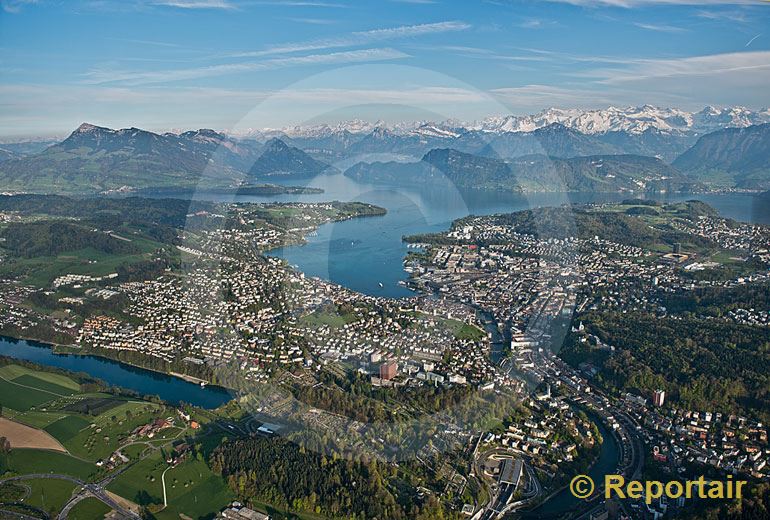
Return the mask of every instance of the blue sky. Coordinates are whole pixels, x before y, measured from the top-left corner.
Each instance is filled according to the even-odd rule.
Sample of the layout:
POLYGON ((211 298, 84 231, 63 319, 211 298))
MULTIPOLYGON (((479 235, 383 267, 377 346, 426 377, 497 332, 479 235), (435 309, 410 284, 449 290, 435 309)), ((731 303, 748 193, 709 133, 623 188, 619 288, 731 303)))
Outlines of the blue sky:
POLYGON ((531 113, 550 106, 591 108, 648 104, 698 109, 705 105, 742 105, 757 109, 770 105, 770 3, 761 1, 599 0, 485 1, 414 0, 369 2, 348 0, 0 0, 0 136, 54 135, 66 133, 84 121, 115 127, 135 126, 155 130, 199 128, 236 129, 272 127, 360 117, 366 119, 475 119, 494 114, 531 113))

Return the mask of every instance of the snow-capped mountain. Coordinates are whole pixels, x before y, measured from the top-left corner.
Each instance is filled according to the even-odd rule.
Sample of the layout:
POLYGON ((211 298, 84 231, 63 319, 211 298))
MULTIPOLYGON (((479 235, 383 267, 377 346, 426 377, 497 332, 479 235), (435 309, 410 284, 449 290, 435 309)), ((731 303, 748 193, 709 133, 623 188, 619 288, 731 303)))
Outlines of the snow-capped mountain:
POLYGON ((491 116, 478 121, 464 123, 455 120, 402 122, 390 124, 381 121, 369 122, 358 119, 332 124, 323 124, 244 132, 242 136, 254 137, 283 135, 293 138, 323 138, 347 132, 354 135, 369 134, 378 129, 385 129, 399 136, 412 135, 430 138, 455 138, 464 133, 475 132, 501 134, 508 133, 531 132, 556 123, 585 134, 605 134, 611 132, 623 132, 631 134, 641 134, 650 130, 670 134, 682 134, 699 135, 726 128, 738 128, 770 122, 770 109, 755 111, 742 107, 720 107, 708 106, 696 113, 674 108, 662 108, 649 105, 636 107, 612 107, 590 110, 550 108, 533 115, 517 115, 491 116))

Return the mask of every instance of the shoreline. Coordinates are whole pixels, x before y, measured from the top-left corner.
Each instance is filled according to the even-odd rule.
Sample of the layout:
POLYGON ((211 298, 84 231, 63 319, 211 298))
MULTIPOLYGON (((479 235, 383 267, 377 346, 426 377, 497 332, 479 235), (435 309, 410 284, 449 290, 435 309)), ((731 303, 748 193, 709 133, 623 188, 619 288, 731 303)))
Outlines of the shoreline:
MULTIPOLYGON (((202 382, 205 382, 205 387, 215 389, 219 389, 228 393, 234 390, 224 386, 212 383, 212 382, 184 374, 172 371, 167 372, 161 371, 112 357, 89 351, 85 351, 80 347, 46 342, 36 338, 10 336, 5 334, 0 334, 0 340, 5 340, 11 342, 25 342, 34 347, 45 348, 50 350, 53 355, 62 356, 91 357, 99 360, 108 361, 129 367, 133 369, 143 370, 151 373, 181 380, 188 383, 198 385, 202 382), (77 350, 80 352, 73 352, 69 351, 65 352, 57 351, 57 348, 64 348, 77 350)), ((6 357, 12 359, 16 359, 45 366, 54 366, 42 362, 20 358, 5 354, 0 354, 0 357, 6 357)), ((102 379, 97 376, 88 373, 88 375, 96 379, 102 379)), ((64 370, 77 373, 77 371, 64 368, 61 369, 64 370)), ((112 385, 123 388, 119 385, 112 385)))

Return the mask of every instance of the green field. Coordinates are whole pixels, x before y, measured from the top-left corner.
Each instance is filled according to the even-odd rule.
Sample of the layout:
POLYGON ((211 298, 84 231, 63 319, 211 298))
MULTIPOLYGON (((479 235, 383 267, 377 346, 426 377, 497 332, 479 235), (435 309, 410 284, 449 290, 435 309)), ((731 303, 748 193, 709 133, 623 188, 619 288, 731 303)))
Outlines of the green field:
POLYGON ((14 383, 43 390, 61 396, 72 395, 78 392, 79 390, 73 390, 51 382, 30 374, 26 374, 16 378, 13 381, 14 383))
POLYGON ((161 473, 167 466, 159 451, 135 464, 116 478, 113 482, 108 485, 108 490, 117 494, 140 505, 145 505, 162 503, 161 473))
MULTIPOLYGON (((234 497, 221 477, 214 474, 203 461, 189 459, 178 466, 168 470, 165 477, 168 500, 168 507, 154 516, 159 519, 177 519, 181 513, 193 518, 207 517, 213 512, 225 507, 234 497)), ((140 505, 163 504, 162 474, 168 467, 161 454, 157 452, 138 463, 122 474, 108 486, 109 490, 140 505)))
POLYGON ((8 457, 9 469, 15 473, 21 474, 42 473, 59 473, 82 479, 87 479, 96 472, 97 466, 66 454, 46 450, 26 449, 13 449, 8 457))
POLYGON ((90 422, 78 416, 71 415, 63 418, 51 424, 44 429, 62 443, 68 441, 75 436, 82 430, 88 427, 90 422))
POLYGON ((27 388, 16 383, 5 379, 0 379, 0 403, 3 407, 23 412, 34 408, 55 398, 53 394, 32 388, 27 388))
POLYGON ((55 278, 67 274, 79 274, 95 276, 104 276, 115 272, 120 265, 140 262, 151 258, 153 251, 163 247, 163 244, 124 233, 130 237, 133 245, 138 246, 139 251, 135 253, 119 254, 112 254, 90 248, 64 252, 56 256, 25 258, 13 258, 0 266, 0 275, 7 275, 11 276, 26 275, 25 282, 40 287, 48 287, 55 278))
POLYGON ((27 375, 32 375, 36 378, 76 392, 80 390, 80 385, 75 381, 65 375, 48 372, 39 371, 29 368, 17 365, 7 365, 0 368, 0 376, 9 379, 13 379, 27 375))
POLYGON ((46 427, 47 431, 64 445, 70 453, 80 458, 95 462, 100 459, 106 458, 118 448, 128 434, 137 427, 152 421, 157 418, 162 410, 160 405, 145 402, 133 401, 126 401, 116 407, 112 408, 97 416, 81 416, 73 414, 46 427))
POLYGON ((23 481, 23 484, 28 485, 31 491, 25 503, 43 510, 54 516, 55 516, 70 499, 73 493, 78 486, 71 482, 59 479, 32 479, 23 481))
POLYGON ((325 325, 329 326, 331 328, 339 328, 348 323, 350 323, 356 319, 355 315, 351 314, 341 314, 333 312, 320 311, 316 311, 304 316, 299 319, 299 325, 308 328, 318 328, 325 325))
POLYGON ((34 370, 17 365, 7 365, 0 367, 0 403, 3 407, 20 412, 26 412, 33 408, 37 408, 44 404, 57 399, 71 396, 79 391, 79 384, 63 375, 34 370))
POLYGON ((166 472, 166 484, 169 507, 156 515, 158 519, 174 519, 179 518, 181 514, 194 518, 201 518, 209 516, 211 512, 222 509, 235 498, 221 477, 213 473, 204 462, 192 459, 166 472))
POLYGON ((103 518, 110 510, 110 508, 96 498, 90 497, 81 501, 72 508, 69 513, 68 519, 73 520, 97 520, 103 518))

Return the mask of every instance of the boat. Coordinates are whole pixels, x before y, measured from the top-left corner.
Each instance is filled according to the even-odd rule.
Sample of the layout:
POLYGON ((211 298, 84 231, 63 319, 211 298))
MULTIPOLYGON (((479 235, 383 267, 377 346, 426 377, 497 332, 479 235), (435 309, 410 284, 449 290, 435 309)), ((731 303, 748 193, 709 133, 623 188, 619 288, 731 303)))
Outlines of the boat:
POLYGON ((378 284, 380 288, 383 288, 384 286, 380 281, 378 284))

